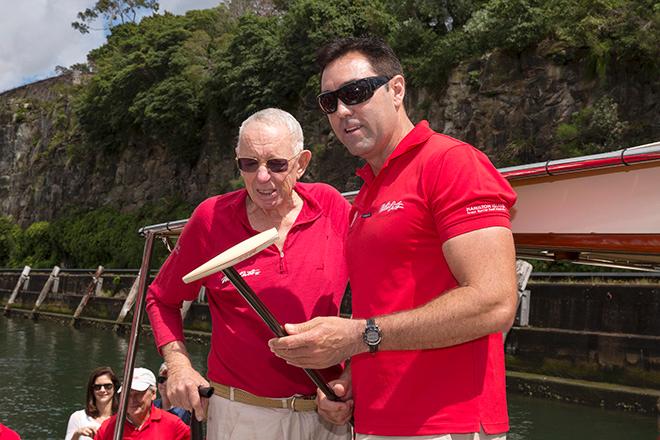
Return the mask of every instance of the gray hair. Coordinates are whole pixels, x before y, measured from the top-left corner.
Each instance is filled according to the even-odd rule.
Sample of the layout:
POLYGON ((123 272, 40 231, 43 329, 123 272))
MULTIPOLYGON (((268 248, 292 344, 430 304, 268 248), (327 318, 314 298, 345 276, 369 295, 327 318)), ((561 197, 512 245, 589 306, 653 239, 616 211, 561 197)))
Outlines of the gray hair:
POLYGON ((239 129, 238 144, 235 150, 238 150, 244 131, 250 123, 257 122, 270 125, 277 125, 287 127, 293 141, 292 149, 293 155, 300 153, 304 147, 304 141, 303 132, 300 123, 289 113, 283 110, 276 108, 266 108, 255 113, 243 121, 239 129))

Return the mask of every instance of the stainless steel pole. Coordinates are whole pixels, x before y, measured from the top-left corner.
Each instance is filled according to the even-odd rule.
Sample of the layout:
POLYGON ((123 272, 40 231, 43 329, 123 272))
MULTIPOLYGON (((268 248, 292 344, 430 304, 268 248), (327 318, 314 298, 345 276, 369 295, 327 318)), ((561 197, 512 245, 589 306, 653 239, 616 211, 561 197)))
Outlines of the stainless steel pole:
POLYGON ((122 390, 115 426, 113 440, 121 440, 123 435, 123 430, 128 401, 128 397, 130 392, 140 329, 141 324, 144 312, 147 286, 150 269, 150 262, 152 254, 155 233, 151 231, 145 231, 145 244, 139 278, 138 287, 138 295, 136 300, 132 323, 123 375, 123 383, 122 390))

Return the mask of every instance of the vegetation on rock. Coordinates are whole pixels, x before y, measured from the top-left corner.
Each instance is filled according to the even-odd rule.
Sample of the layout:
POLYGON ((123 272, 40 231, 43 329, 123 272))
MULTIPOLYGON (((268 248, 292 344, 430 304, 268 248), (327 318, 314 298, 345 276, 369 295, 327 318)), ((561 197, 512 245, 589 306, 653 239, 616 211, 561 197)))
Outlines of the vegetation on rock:
MULTIPOLYGON (((431 100, 446 90, 448 76, 459 63, 471 62, 496 51, 508 53, 512 60, 541 46, 555 64, 581 63, 577 56, 584 56, 588 75, 602 83, 602 97, 556 123, 556 156, 587 154, 627 146, 623 142, 644 139, 648 126, 628 123, 618 111, 618 103, 607 94, 609 70, 628 63, 657 83, 660 59, 660 4, 652 0, 430 0, 232 0, 209 10, 191 11, 182 17, 166 13, 135 20, 115 20, 106 44, 89 53, 87 66, 72 66, 76 71, 92 73, 83 85, 62 90, 62 96, 41 111, 49 112, 52 120, 46 151, 66 146, 70 156, 103 152, 114 154, 158 144, 181 163, 191 166, 199 162, 203 146, 235 135, 238 124, 251 113, 266 106, 279 106, 298 117, 317 157, 336 155, 338 148, 314 102, 320 85, 314 61, 316 50, 325 42, 337 36, 372 34, 386 39, 401 57, 411 90, 423 91, 431 100)), ((141 241, 134 232, 141 225, 190 215, 190 205, 181 210, 163 211, 149 206, 130 214, 109 207, 73 212, 50 222, 39 222, 21 230, 9 218, 0 218, 0 266, 28 264, 46 266, 63 262, 70 266, 136 267, 141 254, 141 241)), ((508 139, 507 146, 491 155, 498 165, 521 163, 534 155, 534 140, 522 132, 508 139)), ((90 20, 123 6, 157 10, 157 1, 124 2, 97 2, 96 9, 79 17, 82 32, 90 20)), ((26 105, 0 109, 0 120, 12 119, 15 126, 29 120, 32 109, 26 105)), ((468 69, 467 86, 478 91, 483 78, 479 67, 468 69)), ((322 161, 310 170, 313 180, 324 180, 323 172, 337 172, 322 161)), ((410 112, 425 118, 429 101, 422 101, 410 112)))

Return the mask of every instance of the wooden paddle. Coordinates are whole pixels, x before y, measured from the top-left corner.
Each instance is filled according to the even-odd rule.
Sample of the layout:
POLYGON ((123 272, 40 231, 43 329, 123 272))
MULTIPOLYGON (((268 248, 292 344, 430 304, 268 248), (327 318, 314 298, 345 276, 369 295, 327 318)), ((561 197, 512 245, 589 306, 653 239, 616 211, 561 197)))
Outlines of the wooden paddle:
MULTIPOLYGON (((284 328, 258 297, 233 266, 238 263, 250 257, 271 245, 278 239, 277 229, 272 228, 247 239, 228 249, 192 271, 183 277, 183 281, 187 284, 218 272, 221 270, 241 295, 250 305, 276 336, 283 337, 288 335, 284 328)), ((324 381, 316 370, 304 368, 305 372, 317 387, 323 391, 328 398, 333 401, 341 401, 335 393, 324 381)))

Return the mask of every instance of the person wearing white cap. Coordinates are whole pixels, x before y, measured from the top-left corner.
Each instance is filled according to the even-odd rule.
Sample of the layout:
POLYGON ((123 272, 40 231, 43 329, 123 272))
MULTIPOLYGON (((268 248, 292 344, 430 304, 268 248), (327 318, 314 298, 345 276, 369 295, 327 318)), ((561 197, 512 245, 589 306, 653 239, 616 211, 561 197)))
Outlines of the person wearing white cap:
MULTIPOLYGON (((153 372, 145 368, 135 368, 130 388, 124 428, 123 439, 135 439, 145 440, 158 439, 189 440, 191 435, 189 426, 176 416, 153 406, 153 401, 156 396, 156 379, 153 372)), ((114 436, 114 431, 117 414, 103 422, 95 437, 95 440, 111 440, 114 436)), ((119 390, 120 393, 124 391, 123 385, 119 390)))

